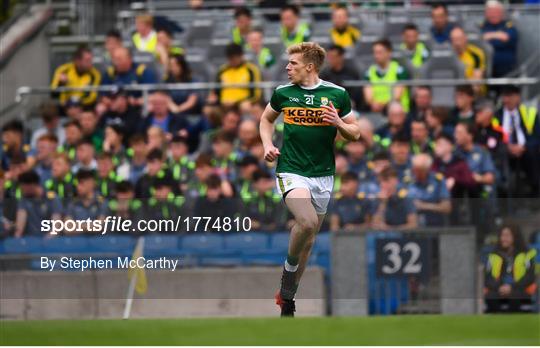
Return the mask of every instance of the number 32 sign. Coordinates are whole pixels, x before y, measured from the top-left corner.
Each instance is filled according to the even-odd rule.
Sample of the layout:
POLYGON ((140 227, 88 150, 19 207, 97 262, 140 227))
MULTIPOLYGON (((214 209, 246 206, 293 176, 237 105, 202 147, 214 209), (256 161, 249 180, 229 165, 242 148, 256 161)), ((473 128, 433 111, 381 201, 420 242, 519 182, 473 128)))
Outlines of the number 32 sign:
POLYGON ((429 265, 428 266, 429 245, 428 241, 424 239, 385 238, 376 240, 376 266, 377 276, 382 277, 401 277, 410 275, 423 276, 428 275, 429 265))

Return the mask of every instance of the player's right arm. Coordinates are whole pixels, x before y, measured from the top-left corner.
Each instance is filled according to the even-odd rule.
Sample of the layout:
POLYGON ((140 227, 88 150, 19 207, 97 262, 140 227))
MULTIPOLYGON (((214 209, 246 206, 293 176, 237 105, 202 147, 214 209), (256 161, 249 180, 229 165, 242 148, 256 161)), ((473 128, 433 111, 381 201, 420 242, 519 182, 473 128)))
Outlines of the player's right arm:
POLYGON ((278 148, 273 145, 272 139, 274 131, 274 123, 280 113, 274 110, 269 102, 264 111, 261 118, 260 127, 260 134, 264 149, 264 160, 271 162, 277 159, 280 154, 280 152, 278 148))

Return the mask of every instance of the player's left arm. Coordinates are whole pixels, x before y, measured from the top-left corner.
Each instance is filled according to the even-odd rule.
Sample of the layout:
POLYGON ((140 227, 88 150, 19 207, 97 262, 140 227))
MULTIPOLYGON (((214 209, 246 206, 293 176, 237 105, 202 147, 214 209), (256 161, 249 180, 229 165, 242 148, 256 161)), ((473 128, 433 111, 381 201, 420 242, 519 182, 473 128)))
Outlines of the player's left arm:
POLYGON ((361 134, 360 128, 351 110, 347 115, 341 118, 337 111, 332 102, 331 101, 329 106, 321 105, 324 110, 323 115, 323 121, 327 122, 333 125, 337 128, 340 135, 347 140, 351 141, 355 141, 359 139, 361 134))

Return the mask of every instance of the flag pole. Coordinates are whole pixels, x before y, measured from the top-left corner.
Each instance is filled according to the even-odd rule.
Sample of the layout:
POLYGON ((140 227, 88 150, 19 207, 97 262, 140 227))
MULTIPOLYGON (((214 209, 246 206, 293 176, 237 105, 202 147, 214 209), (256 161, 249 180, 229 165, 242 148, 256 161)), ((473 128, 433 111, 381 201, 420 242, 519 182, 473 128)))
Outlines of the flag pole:
MULTIPOLYGON (((130 277, 130 281, 126 297, 126 301, 124 309, 123 318, 124 320, 129 319, 131 311, 133 300, 136 284, 138 276, 138 272, 133 272, 130 277)), ((142 255, 143 248, 144 244, 144 237, 139 237, 136 245, 134 249, 133 258, 134 258, 136 254, 142 255)), ((128 273, 129 275, 129 270, 128 273)))
POLYGON ((132 306, 133 299, 137 277, 137 273, 136 272, 132 278, 131 278, 127 294, 126 299, 125 307, 124 308, 123 319, 129 319, 130 314, 132 306))

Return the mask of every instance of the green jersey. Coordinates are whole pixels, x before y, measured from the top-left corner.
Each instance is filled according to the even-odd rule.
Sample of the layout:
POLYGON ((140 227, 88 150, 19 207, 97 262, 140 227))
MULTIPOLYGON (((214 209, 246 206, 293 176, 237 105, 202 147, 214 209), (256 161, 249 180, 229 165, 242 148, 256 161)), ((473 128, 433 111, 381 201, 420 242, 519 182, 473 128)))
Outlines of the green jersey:
POLYGON ((330 105, 331 101, 341 118, 347 117, 352 114, 350 98, 345 89, 327 81, 320 80, 318 84, 310 88, 304 88, 296 84, 289 84, 278 86, 271 97, 270 106, 277 112, 284 112, 284 124, 283 145, 280 150, 281 154, 278 158, 277 173, 291 173, 309 177, 317 177, 335 175, 334 142, 337 131, 336 127, 322 120, 323 109, 320 105, 330 105))

